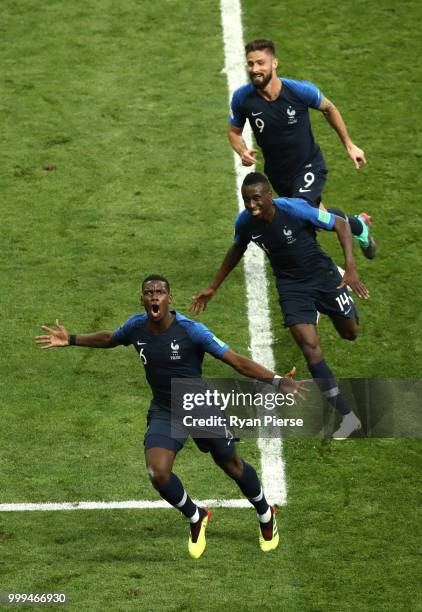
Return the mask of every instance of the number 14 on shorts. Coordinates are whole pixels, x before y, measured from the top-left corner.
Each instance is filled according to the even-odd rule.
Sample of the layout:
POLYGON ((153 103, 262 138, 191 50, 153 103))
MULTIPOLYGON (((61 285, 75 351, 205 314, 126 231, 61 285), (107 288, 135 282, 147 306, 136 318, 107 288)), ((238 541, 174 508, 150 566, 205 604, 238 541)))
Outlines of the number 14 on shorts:
POLYGON ((336 300, 338 304, 339 308, 343 314, 348 314, 352 308, 353 298, 349 295, 347 291, 344 291, 342 294, 336 297, 336 300))

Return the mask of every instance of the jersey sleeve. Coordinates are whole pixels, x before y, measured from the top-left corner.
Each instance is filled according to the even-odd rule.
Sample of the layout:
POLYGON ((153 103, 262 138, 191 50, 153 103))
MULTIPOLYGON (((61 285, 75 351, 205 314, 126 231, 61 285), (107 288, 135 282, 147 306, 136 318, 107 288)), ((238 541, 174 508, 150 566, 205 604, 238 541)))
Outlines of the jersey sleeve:
POLYGON ((234 243, 238 248, 246 249, 248 245, 251 240, 249 234, 245 230, 244 224, 245 226, 244 210, 237 216, 235 223, 234 232, 234 243))
POLYGON ((229 119, 229 123, 235 127, 239 128, 243 128, 247 118, 242 108, 242 102, 245 96, 244 88, 240 88, 234 92, 231 102, 231 113, 229 119))
POLYGON ((323 95, 321 91, 317 86, 312 83, 308 81, 288 79, 282 78, 282 82, 292 89, 293 91, 300 99, 303 102, 308 106, 312 108, 319 109, 319 107, 323 98, 323 95))
POLYGON ((205 352, 210 354, 216 358, 221 359, 229 348, 228 344, 225 343, 216 336, 204 325, 198 322, 192 322, 193 324, 189 330, 191 338, 195 344, 201 348, 205 352))
POLYGON ((327 211, 314 207, 304 200, 297 198, 277 198, 274 201, 277 206, 292 216, 311 223, 315 226, 327 230, 332 230, 335 222, 335 216, 327 211))
POLYGON ((131 335, 131 331, 133 327, 133 318, 131 318, 113 332, 113 338, 117 343, 121 345, 128 346, 132 344, 131 335))

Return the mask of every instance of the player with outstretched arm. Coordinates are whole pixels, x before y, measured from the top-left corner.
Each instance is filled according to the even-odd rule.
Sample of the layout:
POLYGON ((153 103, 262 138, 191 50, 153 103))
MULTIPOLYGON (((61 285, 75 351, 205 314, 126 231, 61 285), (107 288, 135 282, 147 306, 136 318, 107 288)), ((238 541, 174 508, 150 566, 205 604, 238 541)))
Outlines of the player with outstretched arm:
MULTIPOLYGON (((56 319, 56 327, 42 326, 47 335, 37 336, 36 341, 40 347, 45 349, 72 346, 106 349, 123 345, 135 348, 145 369, 146 377, 153 394, 147 418, 148 427, 144 439, 145 456, 149 478, 161 497, 187 517, 190 523, 190 533, 188 547, 190 555, 196 559, 202 555, 206 547, 205 532, 210 516, 209 510, 197 506, 187 493, 181 481, 173 471, 173 465, 176 455, 186 443, 187 435, 177 439, 171 432, 171 378, 201 379, 204 354, 208 353, 228 364, 241 375, 272 383, 276 388, 289 393, 298 393, 304 382, 293 380, 294 369, 285 377, 281 377, 248 358, 236 353, 202 324, 187 318, 171 309, 172 297, 167 279, 159 275, 150 275, 144 279, 141 289, 141 301, 146 313, 134 315, 115 331, 101 331, 85 334, 70 334, 56 319)), ((260 549, 266 552, 277 547, 279 540, 274 510, 267 502, 255 469, 238 456, 233 436, 226 433, 226 437, 193 438, 201 452, 210 452, 216 464, 231 478, 236 482, 242 492, 256 509, 260 526, 259 539, 260 549)))
POLYGON ((193 296, 191 310, 198 315, 207 305, 230 272, 240 261, 251 241, 259 246, 268 256, 275 279, 285 323, 304 355, 309 370, 323 394, 342 416, 341 427, 332 435, 336 438, 345 438, 361 426, 358 417, 350 410, 340 392, 334 375, 324 359, 317 330, 318 312, 328 315, 341 338, 352 340, 356 339, 358 331, 358 315, 352 298, 347 289, 347 285, 362 299, 369 299, 369 293, 357 274, 354 261, 351 232, 347 221, 328 212, 311 206, 301 199, 289 198, 273 198, 269 182, 262 173, 252 172, 245 177, 242 187, 242 193, 245 209, 236 218, 234 244, 227 252, 222 264, 208 288, 193 296), (345 274, 342 278, 334 262, 321 248, 316 240, 314 227, 336 232, 345 256, 345 274))

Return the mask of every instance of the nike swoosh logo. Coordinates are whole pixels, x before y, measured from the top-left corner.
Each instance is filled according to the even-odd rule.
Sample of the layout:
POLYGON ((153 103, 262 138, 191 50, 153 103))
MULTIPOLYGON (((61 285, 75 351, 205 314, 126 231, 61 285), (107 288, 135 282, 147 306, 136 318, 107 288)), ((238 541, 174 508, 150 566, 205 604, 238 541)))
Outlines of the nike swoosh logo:
POLYGON ((308 164, 303 167, 306 169, 307 168, 311 168, 312 167, 312 163, 308 164))
POLYGON ((352 307, 348 307, 350 308, 343 314, 348 315, 351 311, 352 307))
POLYGON ((141 342, 137 341, 137 345, 139 346, 147 344, 146 342, 141 342))
POLYGON ((257 112, 257 113, 252 112, 252 116, 257 116, 264 113, 263 112, 262 110, 261 112, 257 112))
POLYGON ((262 234, 258 235, 255 235, 257 236, 252 235, 252 240, 256 239, 262 236, 262 234))

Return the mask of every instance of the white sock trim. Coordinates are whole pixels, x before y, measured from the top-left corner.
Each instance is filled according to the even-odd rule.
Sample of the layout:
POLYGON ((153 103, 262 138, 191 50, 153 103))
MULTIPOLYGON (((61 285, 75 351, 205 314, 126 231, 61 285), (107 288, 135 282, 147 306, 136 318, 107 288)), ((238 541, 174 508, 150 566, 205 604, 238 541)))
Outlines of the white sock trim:
POLYGON ((181 501, 180 502, 175 504, 175 507, 180 508, 186 503, 187 499, 187 493, 184 489, 184 493, 181 501))
POLYGON ((258 502, 262 500, 263 496, 263 491, 262 486, 259 495, 253 498, 249 498, 249 501, 252 502, 258 502))
POLYGON ((259 521, 262 523, 268 523, 271 519, 272 514, 271 513, 271 507, 269 506, 268 510, 263 514, 262 515, 258 515, 259 521))
POLYGON ((194 516, 193 514, 193 516, 189 518, 190 523, 196 523, 199 519, 199 510, 197 506, 194 516))
POLYGON ((337 386, 322 392, 322 395, 328 398, 337 396, 340 392, 338 387, 337 386))

